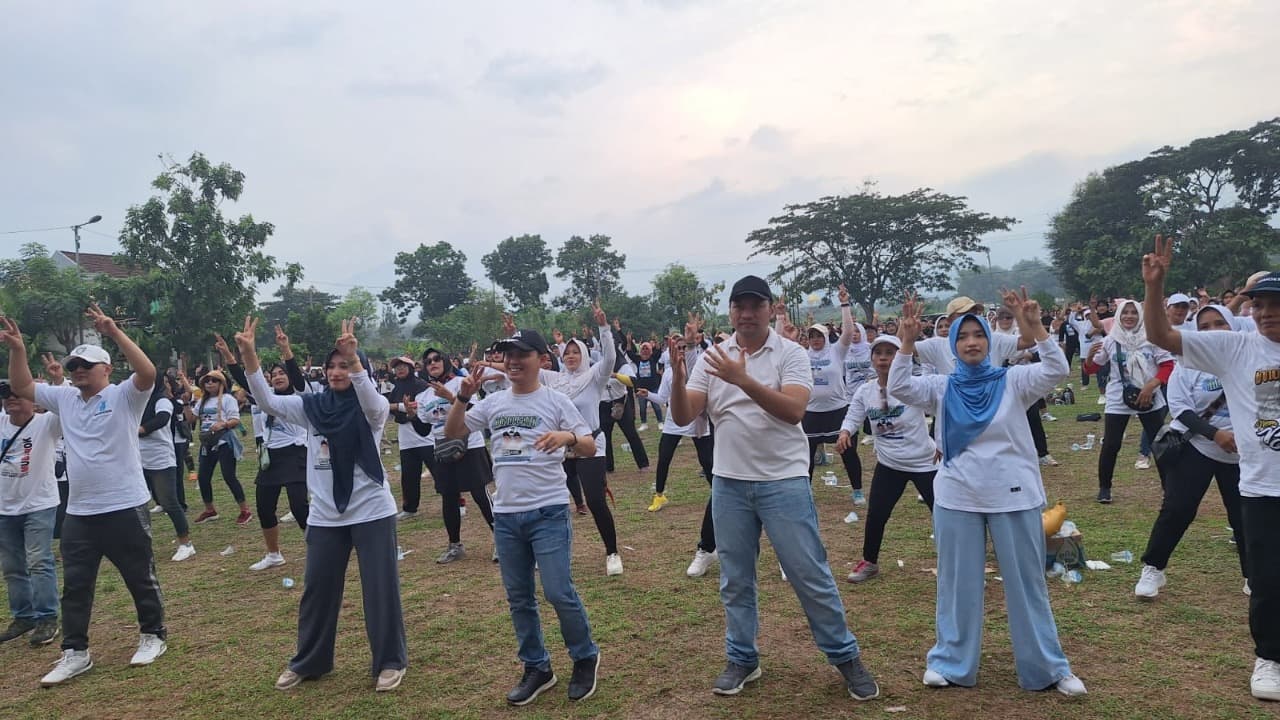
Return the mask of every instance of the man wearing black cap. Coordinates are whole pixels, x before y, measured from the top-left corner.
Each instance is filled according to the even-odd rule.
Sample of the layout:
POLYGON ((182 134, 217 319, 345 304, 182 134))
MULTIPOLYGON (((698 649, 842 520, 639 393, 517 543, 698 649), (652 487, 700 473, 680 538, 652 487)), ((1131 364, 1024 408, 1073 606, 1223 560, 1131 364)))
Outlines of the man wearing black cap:
MULTIPOLYGON (((721 571, 721 599, 725 608, 727 666, 712 687, 716 694, 733 695, 761 675, 757 645, 758 621, 756 568, 761 528, 768 534, 782 568, 801 602, 818 646, 841 673, 850 696, 862 701, 877 697, 880 689, 861 661, 858 643, 848 628, 840 595, 820 536, 809 479, 806 436, 800 425, 812 387, 812 375, 805 350, 770 330, 772 293, 764 279, 748 275, 734 284, 730 296, 730 317, 735 333, 729 339, 708 349, 696 363, 692 357, 671 353, 673 379, 670 411, 677 424, 689 424, 705 410, 716 427, 712 507, 721 571), (686 365, 693 364, 686 386, 686 365)), ((696 327, 686 327, 686 335, 694 334, 696 327)))
POLYGON ((1145 289, 1144 314, 1149 341, 1181 357, 1186 368, 1211 373, 1219 379, 1230 410, 1239 457, 1242 530, 1247 581, 1245 591, 1250 594, 1250 629, 1255 645, 1255 663, 1251 681, 1251 693, 1256 698, 1280 702, 1280 561, 1280 441, 1280 271, 1265 275, 1241 293, 1248 296, 1259 332, 1183 332, 1172 327, 1163 310, 1163 284, 1173 256, 1173 240, 1156 236, 1155 252, 1145 255, 1141 264, 1145 289))
POLYGON ((488 378, 482 368, 464 378, 445 422, 445 436, 464 440, 470 433, 487 428, 491 437, 496 491, 493 504, 495 544, 524 672, 519 684, 506 696, 511 705, 526 705, 557 682, 543 639, 535 590, 535 568, 541 577, 544 593, 559 619, 561 633, 574 665, 567 692, 570 700, 585 700, 595 692, 599 659, 584 606, 575 589, 570 572, 571 529, 568 491, 563 463, 566 448, 572 448, 577 457, 592 457, 596 444, 590 428, 569 397, 539 383, 540 358, 549 354, 546 342, 536 330, 519 329, 495 348, 505 353, 505 368, 511 387, 488 395, 471 407, 466 407, 488 378))

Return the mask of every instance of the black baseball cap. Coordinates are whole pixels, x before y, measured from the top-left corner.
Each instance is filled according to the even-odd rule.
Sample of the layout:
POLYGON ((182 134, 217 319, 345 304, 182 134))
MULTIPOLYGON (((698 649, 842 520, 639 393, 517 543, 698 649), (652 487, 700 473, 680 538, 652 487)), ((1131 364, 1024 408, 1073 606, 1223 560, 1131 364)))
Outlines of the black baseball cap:
POLYGON ((540 354, 549 354, 547 343, 540 333, 531 329, 518 329, 511 337, 497 342, 494 346, 495 350, 505 352, 513 349, 521 351, 534 351, 540 354))
POLYGON ((748 275, 737 281, 732 288, 729 298, 731 302, 743 296, 754 295, 771 302, 774 299, 768 284, 765 280, 757 276, 752 275, 748 275))
POLYGON ((1240 292, 1247 297, 1252 298, 1259 294, 1275 294, 1280 293, 1280 272, 1272 272, 1260 278, 1251 288, 1240 292))

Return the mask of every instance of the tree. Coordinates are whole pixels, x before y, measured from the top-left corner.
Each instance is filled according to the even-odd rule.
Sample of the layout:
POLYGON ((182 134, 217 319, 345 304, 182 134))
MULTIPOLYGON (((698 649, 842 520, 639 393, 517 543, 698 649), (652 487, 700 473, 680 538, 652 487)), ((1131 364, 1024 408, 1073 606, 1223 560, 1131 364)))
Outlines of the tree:
POLYGON ((987 251, 978 238, 987 233, 1007 229, 1017 220, 969 210, 964 198, 922 188, 899 196, 882 195, 870 181, 857 194, 825 197, 809 203, 785 206, 785 215, 769 219, 769 227, 751 232, 746 241, 755 248, 751 256, 764 255, 782 258, 770 279, 794 286, 790 294, 820 290, 829 291, 843 283, 866 316, 871 318, 877 301, 900 298, 905 291, 951 290, 951 277, 957 270, 977 267, 970 255, 987 251))
POLYGON ((957 294, 969 296, 988 305, 1000 303, 1000 289, 1026 286, 1030 291, 1044 292, 1047 297, 1052 298, 1063 296, 1064 291, 1053 267, 1037 258, 1018 261, 1009 269, 998 266, 973 270, 960 269, 956 290, 957 294))
POLYGON ((1181 148, 1163 147, 1138 160, 1115 166, 1088 177, 1077 186, 1068 205, 1053 218, 1049 239, 1053 259, 1065 287, 1078 297, 1136 295, 1141 292, 1139 262, 1157 232, 1178 237, 1169 287, 1189 290, 1202 284, 1226 288, 1267 264, 1267 253, 1278 246, 1280 236, 1270 222, 1280 207, 1280 121, 1279 117, 1244 129, 1195 140, 1181 148))
POLYGON ((37 347, 45 347, 48 340, 53 340, 67 350, 77 345, 85 310, 91 300, 92 292, 90 284, 76 268, 59 268, 49 256, 49 251, 40 243, 30 243, 20 247, 18 258, 0 261, 0 309, 16 318, 24 333, 30 336, 37 347))
POLYGON ((654 289, 652 299, 654 312, 661 321, 664 329, 681 327, 690 311, 705 315, 715 308, 718 296, 724 289, 724 282, 708 286, 703 284, 696 274, 680 263, 672 263, 651 280, 654 289))
POLYGON ((419 320, 425 321, 442 315, 452 308, 467 301, 473 288, 473 282, 465 270, 466 255, 442 241, 430 246, 422 244, 413 253, 399 252, 395 258, 396 284, 382 292, 380 299, 394 306, 403 321, 416 306, 419 311, 419 320))
POLYGON ((610 236, 597 234, 587 239, 574 235, 556 252, 556 263, 559 269, 556 273, 557 278, 568 280, 568 288, 554 301, 557 306, 568 309, 588 308, 595 298, 602 298, 619 290, 620 272, 625 268, 625 255, 613 251, 610 236))
POLYGON ((306 288, 296 287, 302 276, 296 272, 291 278, 286 270, 287 282, 274 292, 275 300, 260 303, 259 310, 263 317, 258 344, 264 348, 274 347, 274 327, 279 324, 286 330, 296 353, 302 356, 319 352, 331 346, 339 328, 338 321, 332 318, 339 301, 337 296, 317 289, 313 286, 306 288))
POLYGON ((467 352, 473 342, 485 346, 494 339, 502 336, 502 321, 503 307, 494 293, 487 290, 473 290, 466 302, 458 304, 442 315, 423 321, 415 330, 415 335, 425 339, 427 346, 434 346, 446 352, 467 352))
POLYGON ((374 330, 378 323, 379 307, 377 298, 370 292, 362 287, 357 286, 350 289, 345 297, 330 313, 330 319, 336 323, 344 319, 356 318, 358 322, 357 328, 367 334, 374 330))
POLYGON ((542 305, 542 297, 550 290, 546 270, 552 260, 552 255, 540 235, 522 235, 503 240, 494 251, 483 256, 482 261, 487 277, 497 285, 503 288, 514 302, 517 310, 542 305))
POLYGON ((248 213, 234 220, 224 217, 222 203, 240 199, 246 176, 226 163, 215 165, 197 152, 184 164, 170 164, 151 184, 161 194, 128 209, 120 237, 122 262, 150 271, 145 279, 134 284, 145 284, 158 302, 145 308, 149 327, 162 347, 182 351, 207 350, 214 330, 233 328, 253 306, 257 283, 266 282, 278 274, 274 258, 261 251, 274 229, 270 223, 256 221, 248 213))

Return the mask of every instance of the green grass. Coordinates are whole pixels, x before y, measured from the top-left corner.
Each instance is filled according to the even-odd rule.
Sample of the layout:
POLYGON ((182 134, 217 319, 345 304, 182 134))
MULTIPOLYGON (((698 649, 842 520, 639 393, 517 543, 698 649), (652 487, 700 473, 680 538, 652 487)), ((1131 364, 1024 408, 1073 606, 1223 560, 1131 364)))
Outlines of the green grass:
MULTIPOLYGON (((646 513, 653 475, 636 473, 630 454, 618 454, 620 472, 610 477, 626 573, 606 579, 602 546, 590 518, 575 518, 574 573, 604 657, 599 692, 585 704, 571 705, 563 695, 569 667, 553 612, 544 612, 544 631, 562 684, 523 710, 506 708, 503 697, 521 673, 502 587, 490 558, 490 535, 476 512, 463 519, 466 560, 447 567, 432 562, 446 542, 435 496, 427 494, 420 519, 400 525, 400 544, 413 551, 400 566, 411 666, 402 688, 386 696, 373 693, 354 558, 338 635, 337 667, 330 676, 282 694, 271 687, 294 647, 305 548, 296 526, 282 526, 286 566, 257 574, 246 568, 263 553, 259 530, 235 528, 228 513, 234 506, 220 481, 214 480, 223 520, 192 528, 199 555, 186 563, 171 563, 172 533, 167 517, 154 515, 158 567, 166 599, 170 651, 151 668, 128 668, 137 632, 132 602, 114 569, 104 563, 91 630, 95 669, 64 687, 42 690, 37 683, 57 655, 57 648, 30 649, 22 640, 0 646, 0 718, 262 717, 387 718, 670 718, 929 717, 1214 718, 1271 717, 1276 708, 1250 699, 1248 685, 1253 656, 1237 560, 1217 493, 1212 490, 1169 565, 1169 584, 1155 602, 1138 602, 1132 595, 1138 564, 1086 574, 1082 585, 1048 581, 1063 646, 1091 694, 1078 700, 1017 689, 1000 582, 991 579, 985 599, 987 626, 979 685, 973 689, 928 690, 919 683, 924 657, 933 640, 934 558, 927 510, 908 494, 896 509, 886 534, 879 579, 858 587, 842 582, 861 552, 862 523, 842 523, 850 507, 843 469, 836 470, 845 488, 814 484, 825 539, 851 624, 882 687, 883 699, 866 705, 851 701, 815 646, 793 592, 781 579, 766 541, 760 562, 762 680, 734 698, 713 697, 708 687, 723 665, 723 618, 714 575, 692 581, 683 575, 695 545, 708 486, 697 474, 691 445, 680 447, 668 492, 673 502, 658 514, 646 513), (281 587, 285 576, 299 581, 291 591, 281 587)), ((1069 446, 1101 423, 1075 423, 1075 413, 1094 411, 1095 392, 1086 389, 1075 408, 1053 408, 1059 421, 1047 424, 1053 454, 1064 464, 1045 472, 1047 495, 1065 500, 1092 559, 1126 548, 1140 556, 1160 501, 1156 471, 1135 471, 1136 422, 1118 464, 1114 506, 1095 504, 1097 451, 1072 452, 1069 446)), ((869 447, 860 446, 868 479, 873 460, 869 447)), ((251 481, 252 461, 244 461, 240 478, 251 481)), ((657 432, 643 434, 654 458, 657 432)), ((199 500, 194 483, 188 483, 188 497, 199 500)))

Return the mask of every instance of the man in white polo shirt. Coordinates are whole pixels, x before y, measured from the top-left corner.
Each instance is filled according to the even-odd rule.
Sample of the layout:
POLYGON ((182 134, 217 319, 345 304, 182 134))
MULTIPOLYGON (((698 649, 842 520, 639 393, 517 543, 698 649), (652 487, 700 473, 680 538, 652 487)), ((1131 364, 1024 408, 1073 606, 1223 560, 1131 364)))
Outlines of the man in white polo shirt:
POLYGON ((138 441, 138 428, 156 378, 156 368, 138 346, 94 304, 86 313, 99 335, 114 341, 135 371, 129 379, 113 386, 110 382, 111 357, 101 346, 79 345, 62 361, 74 387, 60 387, 33 383, 22 334, 11 318, 1 318, 0 340, 9 347, 11 392, 19 397, 34 401, 59 417, 62 426, 70 480, 68 508, 60 539, 64 573, 62 657, 40 683, 46 686, 58 685, 93 668, 88 648, 88 631, 99 565, 104 556, 116 567, 135 602, 141 633, 139 646, 130 663, 135 666, 150 664, 166 650, 163 601, 155 572, 150 529, 149 496, 142 469, 138 441))
POLYGON ((689 424, 705 410, 714 424, 716 440, 713 468, 712 511, 721 570, 720 594, 725 609, 727 666, 713 686, 714 693, 731 696, 761 675, 757 648, 758 620, 756 570, 761 529, 767 532, 783 569, 801 603, 818 646, 841 673, 850 696, 862 701, 877 697, 880 689, 861 661, 858 643, 846 624, 842 601, 820 536, 808 472, 808 443, 800 424, 813 385, 807 354, 800 346, 779 336, 769 326, 773 297, 766 281, 749 275, 732 286, 729 312, 735 335, 705 351, 686 378, 686 365, 696 363, 691 355, 671 354, 672 392, 669 411, 677 424, 689 424))

